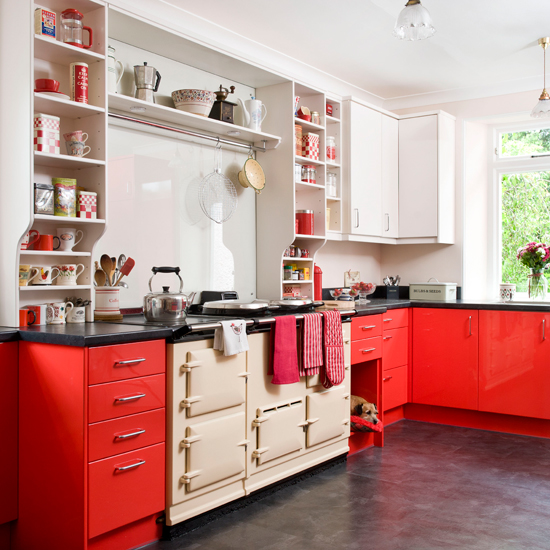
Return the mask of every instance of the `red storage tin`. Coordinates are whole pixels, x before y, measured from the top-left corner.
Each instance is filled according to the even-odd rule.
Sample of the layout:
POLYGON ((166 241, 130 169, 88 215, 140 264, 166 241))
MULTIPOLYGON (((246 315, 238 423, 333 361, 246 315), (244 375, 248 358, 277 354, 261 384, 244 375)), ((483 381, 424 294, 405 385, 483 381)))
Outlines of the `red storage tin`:
POLYGON ((298 223, 298 234, 307 235, 314 235, 314 210, 296 210, 296 219, 298 223))

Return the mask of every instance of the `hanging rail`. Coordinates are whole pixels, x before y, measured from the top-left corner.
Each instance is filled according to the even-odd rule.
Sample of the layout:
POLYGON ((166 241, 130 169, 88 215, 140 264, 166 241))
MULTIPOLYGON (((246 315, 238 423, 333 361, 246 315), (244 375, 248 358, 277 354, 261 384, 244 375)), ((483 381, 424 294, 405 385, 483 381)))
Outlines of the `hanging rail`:
POLYGON ((267 140, 260 140, 264 142, 264 147, 258 147, 250 144, 246 144, 218 137, 182 129, 162 124, 152 122, 116 113, 109 112, 107 116, 114 118, 127 121, 141 124, 178 133, 184 134, 190 136, 216 142, 220 144, 224 144, 242 148, 248 150, 252 150, 262 152, 266 152, 266 148, 265 144, 267 140))

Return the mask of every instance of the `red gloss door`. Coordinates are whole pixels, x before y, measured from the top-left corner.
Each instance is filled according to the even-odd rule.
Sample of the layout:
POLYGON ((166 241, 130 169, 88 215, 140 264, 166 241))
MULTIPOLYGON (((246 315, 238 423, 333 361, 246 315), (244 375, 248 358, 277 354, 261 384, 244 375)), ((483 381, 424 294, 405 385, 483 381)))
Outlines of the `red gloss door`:
POLYGON ((413 365, 412 394, 414 403, 477 410, 478 406, 478 310, 415 308, 413 312, 413 336, 412 347, 413 365))
POLYGON ((481 311, 480 316, 480 371, 479 402, 480 410, 484 411, 537 418, 550 419, 550 342, 550 315, 536 312, 513 312, 481 311))

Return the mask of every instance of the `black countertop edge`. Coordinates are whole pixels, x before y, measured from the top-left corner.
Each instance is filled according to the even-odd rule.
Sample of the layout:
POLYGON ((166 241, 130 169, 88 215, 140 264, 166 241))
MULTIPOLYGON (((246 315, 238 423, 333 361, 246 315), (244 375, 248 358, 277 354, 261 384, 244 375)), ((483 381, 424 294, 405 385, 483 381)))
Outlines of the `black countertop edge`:
POLYGON ((56 325, 43 325, 35 327, 25 327, 19 329, 19 336, 22 341, 80 347, 90 347, 128 343, 140 341, 168 338, 172 336, 172 330, 168 328, 158 327, 133 326, 99 322, 91 323, 56 325))
POLYGON ((0 327, 0 342, 8 342, 15 341, 19 340, 19 329, 17 328, 4 327, 0 327))

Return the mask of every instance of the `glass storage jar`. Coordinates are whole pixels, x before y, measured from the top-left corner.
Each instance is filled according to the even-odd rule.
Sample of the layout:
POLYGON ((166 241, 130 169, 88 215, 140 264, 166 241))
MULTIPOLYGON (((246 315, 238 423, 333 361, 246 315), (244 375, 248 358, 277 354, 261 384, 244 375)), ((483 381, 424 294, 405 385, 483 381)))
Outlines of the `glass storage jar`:
POLYGON ((301 171, 301 182, 316 184, 316 169, 314 165, 303 165, 301 171))
POLYGON ((326 139, 326 155, 327 161, 333 161, 333 163, 336 159, 336 141, 334 136, 327 136, 326 139))
POLYGON ((337 197, 337 174, 333 172, 327 172, 326 191, 327 196, 330 197, 337 197))

